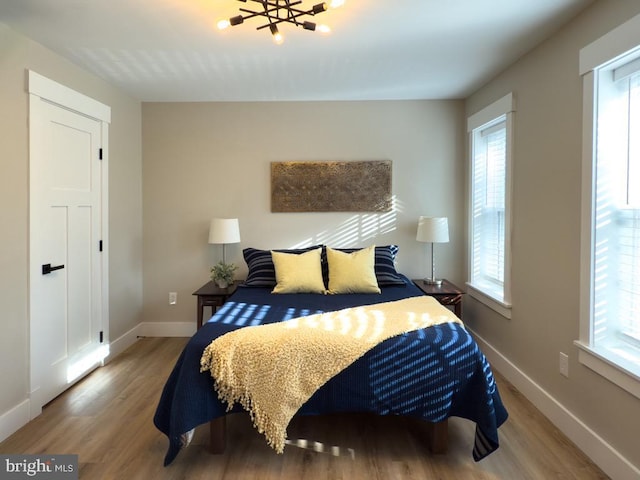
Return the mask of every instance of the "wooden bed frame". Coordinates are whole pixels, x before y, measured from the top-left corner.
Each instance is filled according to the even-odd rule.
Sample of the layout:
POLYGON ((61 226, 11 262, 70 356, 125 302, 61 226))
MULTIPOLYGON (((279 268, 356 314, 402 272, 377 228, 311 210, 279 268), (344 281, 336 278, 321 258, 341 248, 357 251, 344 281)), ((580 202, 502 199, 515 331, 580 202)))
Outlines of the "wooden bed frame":
MULTIPOLYGON (((448 447, 448 419, 436 423, 430 422, 426 422, 428 427, 427 434, 427 440, 430 451, 434 454, 446 454, 448 447)), ((209 421, 210 429, 210 435, 209 450, 211 454, 223 454, 226 448, 226 416, 222 416, 209 421)))

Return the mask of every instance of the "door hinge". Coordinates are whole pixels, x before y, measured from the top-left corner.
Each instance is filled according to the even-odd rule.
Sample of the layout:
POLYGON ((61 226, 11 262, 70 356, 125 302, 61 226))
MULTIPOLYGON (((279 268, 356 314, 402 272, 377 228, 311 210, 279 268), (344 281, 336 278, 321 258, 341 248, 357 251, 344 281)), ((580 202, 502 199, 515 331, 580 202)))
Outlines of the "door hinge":
POLYGON ((99 251, 102 252, 103 250, 103 242, 101 239, 99 242, 99 251))
POLYGON ((99 338, 99 342, 102 343, 103 343, 104 339, 103 331, 100 331, 99 338))
POLYGON ((102 160, 103 158, 103 149, 101 148, 99 148, 99 159, 102 160))

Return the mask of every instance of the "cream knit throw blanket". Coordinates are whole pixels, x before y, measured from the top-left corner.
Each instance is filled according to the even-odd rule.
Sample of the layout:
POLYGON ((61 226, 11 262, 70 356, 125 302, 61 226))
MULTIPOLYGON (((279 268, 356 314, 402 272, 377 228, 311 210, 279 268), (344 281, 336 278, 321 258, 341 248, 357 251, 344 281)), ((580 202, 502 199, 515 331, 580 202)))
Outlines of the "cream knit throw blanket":
POLYGON ((286 429, 291 419, 302 405, 324 384, 380 342, 403 333, 447 322, 463 323, 451 312, 431 297, 421 296, 396 301, 351 308, 303 317, 277 323, 243 328, 230 332, 214 340, 205 350, 201 358, 201 372, 210 370, 219 398, 228 404, 228 411, 237 401, 249 412, 257 430, 265 435, 269 445, 279 453, 283 453, 286 437, 286 429))

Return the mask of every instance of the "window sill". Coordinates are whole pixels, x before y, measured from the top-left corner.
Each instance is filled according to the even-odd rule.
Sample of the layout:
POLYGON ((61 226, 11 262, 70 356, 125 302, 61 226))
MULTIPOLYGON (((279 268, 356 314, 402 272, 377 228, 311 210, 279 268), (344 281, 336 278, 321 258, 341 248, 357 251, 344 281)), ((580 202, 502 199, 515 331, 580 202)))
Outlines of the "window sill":
POLYGON ((467 283, 467 293, 472 297, 498 313, 507 319, 511 319, 511 304, 505 303, 501 300, 481 290, 469 283, 467 283))
POLYGON ((608 380, 640 399, 640 353, 635 360, 624 357, 610 348, 603 347, 595 348, 576 340, 574 343, 578 348, 578 358, 579 362, 607 379, 608 380))

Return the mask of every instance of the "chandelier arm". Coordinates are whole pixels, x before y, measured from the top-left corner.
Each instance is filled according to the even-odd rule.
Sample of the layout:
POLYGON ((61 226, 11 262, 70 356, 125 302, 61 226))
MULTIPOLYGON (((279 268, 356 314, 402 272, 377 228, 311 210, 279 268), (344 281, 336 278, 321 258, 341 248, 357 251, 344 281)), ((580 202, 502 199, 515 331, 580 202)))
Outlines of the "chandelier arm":
POLYGON ((256 11, 245 8, 239 7, 239 11, 252 14, 250 17, 244 17, 247 18, 258 16, 263 16, 267 17, 272 12, 276 12, 284 7, 277 6, 276 4, 268 4, 274 6, 271 8, 266 8, 267 3, 264 3, 259 0, 254 0, 261 4, 266 9, 263 11, 256 11))
POLYGON ((249 15, 243 16, 243 20, 246 20, 255 17, 264 17, 268 19, 276 18, 280 18, 272 15, 270 13, 275 12, 279 9, 273 8, 263 12, 255 11, 243 8, 239 8, 239 11, 246 13, 250 14, 249 15))
POLYGON ((269 24, 262 25, 256 28, 258 30, 263 29, 268 27, 272 24, 276 25, 283 23, 290 23, 296 26, 302 26, 302 22, 297 21, 297 17, 305 15, 305 13, 301 13, 293 16, 288 17, 284 18, 280 18, 274 19, 272 16, 269 24))
POLYGON ((262 25, 257 27, 256 30, 260 30, 266 28, 267 28, 271 25, 276 25, 284 23, 290 23, 296 26, 302 26, 302 23, 288 18, 279 18, 277 19, 271 19, 269 23, 262 25))
MULTIPOLYGON (((263 15, 267 18, 269 26, 276 25, 272 22, 274 18, 279 18, 279 9, 281 8, 279 4, 279 0, 276 0, 275 4, 267 0, 263 0, 262 3, 265 15, 263 15), (275 11, 275 17, 269 13, 272 12, 275 11), (274 8, 268 9, 269 5, 276 7, 274 8)), ((275 35, 275 31, 272 30, 272 34, 275 35)))
MULTIPOLYGON (((267 11, 266 4, 275 7, 268 10, 269 12, 276 11, 277 16, 269 16, 270 20, 274 18, 278 19, 277 23, 282 23, 283 21, 295 24, 297 26, 302 25, 295 18, 305 15, 315 15, 312 9, 305 11, 293 7, 302 3, 302 0, 298 0, 293 2, 289 0, 284 0, 285 6, 280 6, 280 0, 276 0, 275 3, 270 0, 264 0, 265 12, 267 11), (287 18, 280 17, 280 10, 287 10, 287 18)), ((261 0, 252 0, 256 2, 261 0)))
POLYGON ((303 15, 309 15, 314 16, 315 14, 312 9, 305 11, 294 8, 288 8, 288 11, 291 12, 295 12, 299 15, 296 16, 303 15))
MULTIPOLYGON (((326 11, 326 3, 317 4, 308 10, 302 10, 293 6, 301 4, 304 0, 248 0, 257 4, 258 3, 263 7, 263 11, 257 11, 240 7, 239 11, 248 15, 241 15, 242 21, 255 17, 263 17, 267 20, 266 24, 258 26, 256 30, 260 30, 269 27, 273 28, 282 23, 289 23, 310 30, 315 30, 316 23, 305 21, 299 21, 298 18, 303 17, 307 15, 313 17, 317 14, 326 11), (286 10, 286 16, 281 16, 282 10, 286 10), (308 24, 312 28, 307 28, 308 24), (322 6, 322 9, 316 8, 322 6)), ((246 4, 246 0, 238 0, 246 4)))
MULTIPOLYGON (((295 5, 302 3, 302 0, 300 0, 290 3, 286 6, 279 6, 278 4, 271 1, 253 0, 252 1, 259 3, 265 7, 264 12, 259 12, 251 10, 244 8, 239 8, 239 11, 252 14, 251 17, 255 16, 263 16, 268 17, 270 12, 277 12, 280 10, 285 9, 289 12, 294 12, 296 13, 295 17, 306 15, 315 16, 315 13, 312 8, 306 11, 295 8, 291 8, 295 5), (266 8, 267 4, 268 5, 273 8, 266 8)), ((245 18, 251 18, 249 17, 245 17, 245 18)))
POLYGON ((258 3, 260 3, 263 5, 269 5, 277 8, 278 9, 282 9, 289 8, 292 6, 298 5, 302 3, 302 0, 297 0, 293 2, 284 2, 288 5, 284 6, 280 6, 280 4, 278 0, 275 1, 271 0, 251 0, 258 3))
POLYGON ((246 20, 254 17, 265 16, 263 17, 269 16, 262 12, 257 12, 241 8, 238 10, 241 11, 249 14, 250 15, 242 16, 243 20, 246 20))
MULTIPOLYGON (((267 9, 263 11, 256 11, 240 7, 238 11, 254 14, 250 16, 264 16, 266 17, 270 15, 268 14, 272 12, 276 12, 283 7, 279 7, 275 6, 275 7, 267 9)), ((245 17, 248 18, 250 17, 245 17)))

